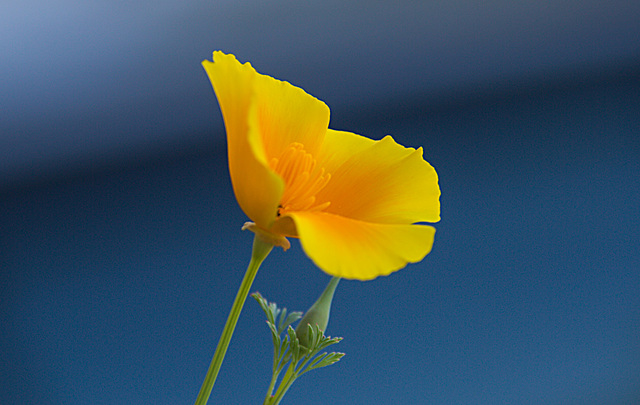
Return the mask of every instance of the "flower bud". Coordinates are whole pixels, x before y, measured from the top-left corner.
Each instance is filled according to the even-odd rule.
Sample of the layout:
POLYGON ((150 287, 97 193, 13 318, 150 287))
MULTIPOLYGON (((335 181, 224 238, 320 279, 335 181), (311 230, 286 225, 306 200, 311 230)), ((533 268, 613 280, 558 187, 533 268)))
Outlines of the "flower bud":
POLYGON ((336 287, 340 279, 337 277, 333 277, 319 298, 309 309, 305 314, 296 328, 296 332, 300 345, 309 348, 310 346, 310 339, 308 325, 313 327, 317 326, 323 333, 326 329, 328 323, 332 301, 336 287))

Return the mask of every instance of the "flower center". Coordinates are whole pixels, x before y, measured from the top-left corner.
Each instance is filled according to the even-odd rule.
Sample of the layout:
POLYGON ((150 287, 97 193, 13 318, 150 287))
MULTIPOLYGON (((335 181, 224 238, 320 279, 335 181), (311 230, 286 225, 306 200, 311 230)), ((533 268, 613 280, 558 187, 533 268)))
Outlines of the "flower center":
POLYGON ((316 161, 313 156, 305 151, 302 144, 294 142, 285 149, 279 158, 273 158, 270 162, 271 168, 285 181, 285 189, 280 204, 277 215, 279 216, 289 211, 319 211, 323 210, 329 206, 330 202, 317 203, 316 194, 326 186, 332 176, 325 172, 324 168, 318 168, 316 161))

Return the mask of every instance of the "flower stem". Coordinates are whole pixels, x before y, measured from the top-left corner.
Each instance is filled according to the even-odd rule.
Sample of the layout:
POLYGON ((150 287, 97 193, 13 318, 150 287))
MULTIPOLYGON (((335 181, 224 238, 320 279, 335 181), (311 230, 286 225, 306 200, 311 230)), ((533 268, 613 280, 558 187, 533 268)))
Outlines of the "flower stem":
POLYGON ((272 397, 273 390, 277 381, 277 378, 280 372, 279 365, 276 364, 276 360, 277 358, 278 357, 274 356, 274 365, 272 373, 272 376, 269 387, 267 391, 267 394, 263 403, 263 405, 267 405, 270 404, 270 400, 272 397))
POLYGON ((238 291, 222 333, 212 360, 199 393, 196 400, 195 405, 206 405, 218 374, 240 314, 258 270, 260 266, 274 246, 265 242, 256 233, 253 243, 252 257, 238 291))
POLYGON ((285 394, 291 386, 297 377, 297 373, 295 372, 296 366, 292 361, 289 365, 285 374, 282 380, 278 389, 274 395, 269 405, 279 405, 285 394))

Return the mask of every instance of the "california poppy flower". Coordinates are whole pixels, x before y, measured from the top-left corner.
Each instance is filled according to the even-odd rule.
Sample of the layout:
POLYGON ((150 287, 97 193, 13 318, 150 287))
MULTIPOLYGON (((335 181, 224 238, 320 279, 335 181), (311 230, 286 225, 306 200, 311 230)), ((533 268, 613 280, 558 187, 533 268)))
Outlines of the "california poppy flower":
POLYGON ((437 172, 422 157, 422 149, 407 148, 397 143, 389 136, 377 141, 356 134, 328 129, 330 111, 326 104, 289 83, 259 73, 248 63, 240 64, 234 56, 217 51, 213 55, 213 61, 202 62, 219 102, 227 133, 229 167, 235 196, 244 213, 252 220, 251 229, 271 237, 287 248, 286 237, 299 238, 302 248, 315 264, 328 274, 343 278, 366 280, 398 270, 410 263, 420 261, 430 252, 436 229, 420 222, 437 222, 440 218, 439 190, 437 172))

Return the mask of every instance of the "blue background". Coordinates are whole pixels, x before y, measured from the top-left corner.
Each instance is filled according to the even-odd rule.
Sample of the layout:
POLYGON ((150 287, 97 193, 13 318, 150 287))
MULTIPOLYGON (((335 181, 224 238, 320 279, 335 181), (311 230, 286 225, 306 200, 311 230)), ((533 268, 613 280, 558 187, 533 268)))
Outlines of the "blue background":
MULTIPOLYGON (((224 130, 215 98, 200 64, 216 48, 235 53, 264 73, 293 82, 327 102, 332 109, 331 126, 379 139, 388 133, 405 145, 421 147, 440 175, 442 212, 433 251, 423 262, 370 282, 342 281, 337 289, 328 334, 345 338, 334 349, 348 353, 339 364, 307 374, 296 382, 282 403, 325 404, 636 404, 640 399, 640 47, 640 5, 636 2, 475 3, 455 0, 444 5, 407 2, 392 7, 376 2, 343 6, 331 1, 319 5, 288 2, 196 2, 44 4, 34 1, 2 6, 2 108, 0 112, 0 286, 1 404, 188 404, 194 402, 249 258, 252 234, 239 231, 246 218, 234 200, 227 168, 224 130)), ((260 404, 268 384, 273 349, 260 306, 248 299, 210 401, 216 404, 260 404)), ((293 310, 306 310, 330 279, 308 260, 295 240, 290 251, 274 250, 259 272, 252 290, 293 310)))

